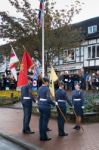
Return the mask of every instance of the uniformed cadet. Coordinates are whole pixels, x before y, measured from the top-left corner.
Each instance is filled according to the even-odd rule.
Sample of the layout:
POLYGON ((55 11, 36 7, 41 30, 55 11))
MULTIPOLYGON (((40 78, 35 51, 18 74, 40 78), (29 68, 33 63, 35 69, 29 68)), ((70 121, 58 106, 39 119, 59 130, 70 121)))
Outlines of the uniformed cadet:
POLYGON ((68 133, 65 133, 64 129, 64 125, 65 121, 63 117, 64 116, 62 115, 66 116, 66 103, 67 101, 69 105, 72 106, 71 102, 69 101, 65 90, 64 89, 64 85, 63 81, 59 81, 59 89, 55 91, 57 92, 55 93, 56 99, 56 105, 58 105, 57 109, 58 113, 57 122, 58 120, 58 130, 59 136, 68 136, 68 133), (60 112, 61 109, 62 113, 60 112), (60 109, 60 110, 58 109, 59 107, 60 109), (63 115, 62 114, 63 113, 63 115))
POLYGON ((32 108, 32 101, 35 101, 33 96, 32 93, 32 81, 30 77, 28 77, 28 85, 22 87, 21 90, 21 100, 23 108, 24 117, 23 118, 23 133, 27 134, 31 134, 35 132, 32 132, 29 126, 30 120, 31 120, 32 108))
POLYGON ((39 124, 40 140, 43 141, 48 141, 52 139, 47 136, 47 132, 48 122, 50 117, 51 105, 55 105, 54 104, 51 99, 50 96, 50 91, 48 86, 49 84, 49 79, 46 77, 43 78, 43 83, 41 87, 39 88, 38 93, 38 98, 39 102, 38 103, 40 115, 39 124))
POLYGON ((81 126, 81 119, 83 115, 84 103, 84 98, 82 90, 80 88, 80 84, 78 83, 75 84, 75 89, 72 94, 72 101, 74 109, 74 112, 76 116, 76 127, 75 125, 74 129, 79 130, 80 130, 81 126))

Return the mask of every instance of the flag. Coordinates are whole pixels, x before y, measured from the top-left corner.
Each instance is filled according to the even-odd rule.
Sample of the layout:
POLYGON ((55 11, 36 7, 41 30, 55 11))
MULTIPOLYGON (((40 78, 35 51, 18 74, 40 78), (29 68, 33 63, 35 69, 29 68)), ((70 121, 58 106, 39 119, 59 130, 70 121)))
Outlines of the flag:
POLYGON ((20 61, 19 60, 12 46, 11 48, 11 52, 10 57, 9 68, 12 74, 16 81, 17 81, 17 74, 16 67, 16 63, 20 61))
POLYGON ((57 79, 58 81, 58 76, 57 76, 53 67, 51 67, 50 78, 50 85, 49 86, 51 94, 53 97, 55 96, 54 83, 57 79))
POLYGON ((17 76, 16 65, 14 63, 10 68, 10 70, 12 74, 16 81, 17 81, 17 76))
POLYGON ((25 49, 22 59, 22 62, 20 68, 20 72, 19 73, 17 85, 18 87, 23 86, 28 84, 28 75, 27 77, 28 73, 28 69, 33 65, 33 63, 32 59, 29 54, 25 49))
POLYGON ((32 59, 34 60, 34 65, 35 63, 33 73, 34 74, 33 77, 34 80, 37 80, 40 73, 40 62, 37 60, 32 59))
POLYGON ((34 63, 33 67, 34 65, 33 72, 33 88, 32 86, 33 91, 37 91, 37 83, 38 77, 40 74, 40 68, 39 70, 40 62, 39 61, 34 59, 35 58, 32 58, 34 63))
POLYGON ((40 0, 39 9, 39 13, 38 15, 39 25, 43 24, 42 23, 42 13, 44 10, 44 0, 40 0))
POLYGON ((16 63, 20 61, 19 60, 13 48, 14 47, 11 47, 11 51, 10 58, 9 66, 11 66, 11 65, 16 63))
POLYGON ((53 67, 52 65, 50 75, 50 81, 51 79, 54 83, 57 79, 58 81, 58 76, 57 76, 55 71, 53 67))

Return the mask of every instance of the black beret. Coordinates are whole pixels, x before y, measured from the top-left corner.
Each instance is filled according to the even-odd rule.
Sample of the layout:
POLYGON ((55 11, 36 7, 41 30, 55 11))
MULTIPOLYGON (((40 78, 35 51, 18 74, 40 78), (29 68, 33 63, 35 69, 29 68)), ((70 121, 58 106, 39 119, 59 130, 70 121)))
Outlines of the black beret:
POLYGON ((63 81, 59 81, 59 86, 62 85, 64 86, 64 82, 63 81))
POLYGON ((27 79, 32 81, 32 79, 29 75, 28 77, 29 78, 27 79))
POLYGON ((47 77, 43 77, 43 82, 49 82, 49 78, 47 77))
POLYGON ((75 85, 76 87, 76 85, 80 86, 80 83, 76 82, 75 85))

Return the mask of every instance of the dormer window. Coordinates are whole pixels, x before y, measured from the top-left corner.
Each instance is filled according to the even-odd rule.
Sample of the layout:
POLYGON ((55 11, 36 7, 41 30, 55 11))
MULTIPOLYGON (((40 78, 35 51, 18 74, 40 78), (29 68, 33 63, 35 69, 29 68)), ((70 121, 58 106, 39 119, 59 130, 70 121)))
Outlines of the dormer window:
POLYGON ((88 34, 96 33, 97 31, 97 25, 92 26, 88 27, 88 34))

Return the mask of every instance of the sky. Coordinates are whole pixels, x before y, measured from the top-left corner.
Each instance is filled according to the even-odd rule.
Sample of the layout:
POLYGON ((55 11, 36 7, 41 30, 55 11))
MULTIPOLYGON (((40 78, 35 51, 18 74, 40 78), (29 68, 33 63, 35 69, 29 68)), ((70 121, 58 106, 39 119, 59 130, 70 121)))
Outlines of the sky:
MULTIPOLYGON (((99 16, 99 0, 78 0, 83 3, 84 3, 82 6, 82 10, 79 15, 76 15, 73 19, 73 23, 85 20, 91 18, 98 16, 99 16)), ((1 0, 0 5, 0 11, 5 10, 9 11, 11 15, 19 16, 18 15, 18 13, 16 13, 14 8, 10 6, 8 0, 1 0)), ((65 8, 66 5, 70 5, 73 0, 55 0, 56 2, 56 8, 61 9, 65 8)), ((28 0, 31 2, 33 9, 35 8, 39 8, 39 0, 28 0)))
MULTIPOLYGON (((78 0, 82 3, 85 3, 82 5, 82 9, 79 15, 74 16, 72 23, 80 22, 81 21, 91 18, 99 16, 99 0, 78 0)), ((10 15, 20 17, 20 13, 19 15, 15 10, 16 9, 11 6, 10 5, 8 1, 9 0, 1 0, 0 3, 0 11, 9 11, 10 15)), ((56 8, 59 9, 64 9, 67 4, 69 6, 73 0, 53 0, 56 1, 56 8)), ((38 9, 39 7, 39 0, 27 0, 30 1, 31 4, 33 9, 36 9, 34 8, 38 9)))

